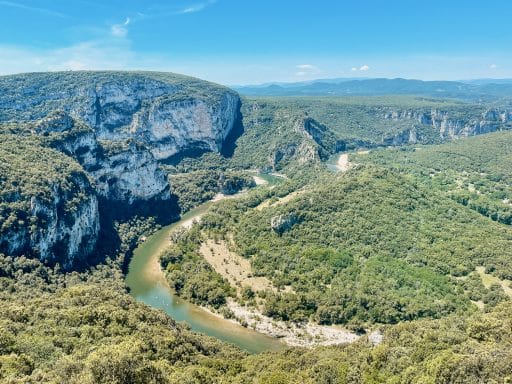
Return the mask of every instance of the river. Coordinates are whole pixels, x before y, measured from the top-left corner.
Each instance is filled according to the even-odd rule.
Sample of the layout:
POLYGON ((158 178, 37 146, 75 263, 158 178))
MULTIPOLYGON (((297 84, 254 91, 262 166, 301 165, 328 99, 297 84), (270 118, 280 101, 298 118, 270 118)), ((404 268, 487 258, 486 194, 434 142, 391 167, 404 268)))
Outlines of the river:
MULTIPOLYGON (((159 257, 161 253, 169 244, 169 233, 174 229, 180 226, 185 226, 205 213, 214 202, 210 201, 199 206, 183 215, 180 220, 161 229, 147 238, 147 240, 135 249, 129 267, 125 282, 134 298, 151 306, 164 311, 175 320, 186 322, 193 331, 215 337, 222 341, 234 344, 251 353, 257 353, 270 350, 279 350, 285 348, 284 344, 277 339, 262 334, 215 315, 178 297, 170 287, 160 266, 159 257)), ((279 178, 275 176, 259 174, 258 176, 271 184, 276 183, 279 178)))

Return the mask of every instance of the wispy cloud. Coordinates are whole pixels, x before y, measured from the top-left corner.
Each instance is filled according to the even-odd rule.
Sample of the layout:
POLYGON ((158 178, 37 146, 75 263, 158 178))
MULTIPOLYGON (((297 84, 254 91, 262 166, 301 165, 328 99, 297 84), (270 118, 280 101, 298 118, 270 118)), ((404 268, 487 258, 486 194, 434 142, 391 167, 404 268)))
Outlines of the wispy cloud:
POLYGON ((488 67, 491 69, 497 69, 498 67, 498 65, 494 64, 492 64, 488 67))
POLYGON ((363 71, 365 72, 366 71, 370 70, 370 67, 367 65, 365 64, 359 67, 352 67, 351 70, 352 72, 363 71))
POLYGON ((316 66, 312 64, 300 64, 295 66, 299 71, 295 72, 295 76, 300 77, 304 77, 316 75, 320 74, 322 72, 319 67, 316 66))
POLYGON ((139 61, 138 57, 133 51, 128 40, 109 38, 110 39, 89 41, 79 43, 69 46, 56 49, 37 49, 30 47, 21 47, 0 45, 0 74, 4 74, 37 71, 53 71, 95 69, 132 69, 135 67, 148 67, 149 63, 139 61))
POLYGON ((113 36, 119 38, 123 38, 127 36, 128 32, 127 26, 129 25, 131 20, 128 16, 123 24, 116 24, 112 25, 110 30, 112 35, 113 36))
POLYGON ((308 70, 312 70, 317 69, 317 67, 313 65, 309 64, 300 64, 302 65, 297 65, 298 70, 299 69, 308 70))
POLYGON ((22 9, 27 11, 40 13, 56 17, 63 18, 67 18, 68 16, 60 12, 45 8, 35 7, 16 2, 0 0, 0 6, 15 8, 22 9))
POLYGON ((123 24, 116 24, 111 26, 111 34, 116 37, 125 37, 128 31, 126 27, 129 24, 134 24, 143 21, 165 17, 195 13, 202 11, 218 2, 218 0, 208 0, 202 2, 194 3, 180 8, 175 5, 154 5, 141 10, 134 13, 128 17, 126 22, 123 24))
POLYGON ((178 10, 179 11, 173 12, 176 14, 187 14, 199 12, 212 5, 216 3, 218 1, 216 0, 211 0, 203 2, 194 4, 193 4, 178 10))

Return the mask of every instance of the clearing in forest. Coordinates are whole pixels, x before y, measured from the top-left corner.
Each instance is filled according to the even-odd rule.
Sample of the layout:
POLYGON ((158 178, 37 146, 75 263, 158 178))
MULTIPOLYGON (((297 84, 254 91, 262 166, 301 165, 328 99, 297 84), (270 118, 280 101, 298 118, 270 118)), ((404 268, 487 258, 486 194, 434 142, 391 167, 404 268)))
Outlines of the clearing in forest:
POLYGON ((213 240, 209 239, 201 244, 199 251, 206 261, 211 265, 214 270, 229 281, 230 285, 237 288, 239 293, 242 287, 249 286, 255 292, 267 290, 277 291, 270 281, 265 277, 253 277, 252 267, 250 261, 229 250, 226 242, 222 240, 217 242, 213 240))

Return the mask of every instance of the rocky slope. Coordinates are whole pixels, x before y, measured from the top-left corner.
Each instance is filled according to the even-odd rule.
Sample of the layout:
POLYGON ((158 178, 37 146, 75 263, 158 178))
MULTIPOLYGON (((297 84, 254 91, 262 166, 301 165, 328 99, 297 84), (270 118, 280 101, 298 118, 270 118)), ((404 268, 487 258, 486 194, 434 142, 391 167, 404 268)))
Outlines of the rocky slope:
MULTIPOLYGON (((240 100, 235 92, 210 83, 178 75, 158 73, 85 72, 41 73, 0 77, 0 122, 6 131, 39 137, 49 146, 62 152, 76 160, 93 180, 91 201, 84 213, 93 219, 77 226, 96 228, 98 220, 98 198, 101 206, 114 207, 119 211, 130 211, 143 204, 153 210, 160 205, 169 205, 170 197, 168 181, 158 165, 184 152, 203 151, 221 151, 226 139, 239 119, 240 100)), ((85 234, 72 226, 59 227, 55 216, 47 230, 56 234, 52 237, 67 236, 78 245, 88 236, 94 238, 88 244, 95 244, 97 229, 85 234)), ((29 246, 7 248, 8 254, 17 254, 22 249, 43 250, 39 257, 46 258, 54 248, 45 245, 41 236, 35 236, 29 246)), ((68 252, 71 259, 77 250, 59 247, 57 259, 68 252)), ((4 236, 0 240, 9 244, 20 243, 4 236)), ((87 254, 93 250, 86 247, 82 253, 87 254)), ((26 239, 28 235, 20 233, 18 237, 26 239)), ((55 204, 60 204, 56 195, 55 204)))
POLYGON ((66 269, 82 258, 87 256, 94 250, 99 232, 99 218, 98 201, 90 179, 80 166, 70 158, 54 150, 45 147, 37 140, 10 135, 2 135, 0 149, 0 251, 9 255, 32 254, 51 263, 59 262, 66 269))
POLYGON ((389 110, 382 113, 382 119, 406 122, 410 122, 411 128, 403 131, 393 136, 383 139, 383 144, 388 145, 392 145, 413 144, 422 141, 420 130, 430 129, 442 140, 451 140, 463 137, 473 136, 497 131, 499 130, 506 129, 512 120, 512 111, 507 109, 500 110, 491 108, 472 115, 457 116, 457 114, 437 109, 432 109, 431 111, 411 110, 389 110))

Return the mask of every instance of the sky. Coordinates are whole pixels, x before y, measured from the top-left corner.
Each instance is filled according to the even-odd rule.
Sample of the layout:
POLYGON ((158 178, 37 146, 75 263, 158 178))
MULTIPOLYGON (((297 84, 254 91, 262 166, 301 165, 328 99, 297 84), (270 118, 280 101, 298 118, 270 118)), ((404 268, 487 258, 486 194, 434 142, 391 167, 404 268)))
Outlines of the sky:
POLYGON ((429 80, 451 80, 485 78, 512 78, 512 1, 506 0, 193 0, 0 0, 0 74, 42 71, 99 69, 120 70, 152 70, 177 72, 228 85, 302 81, 321 78, 401 77, 429 80))

